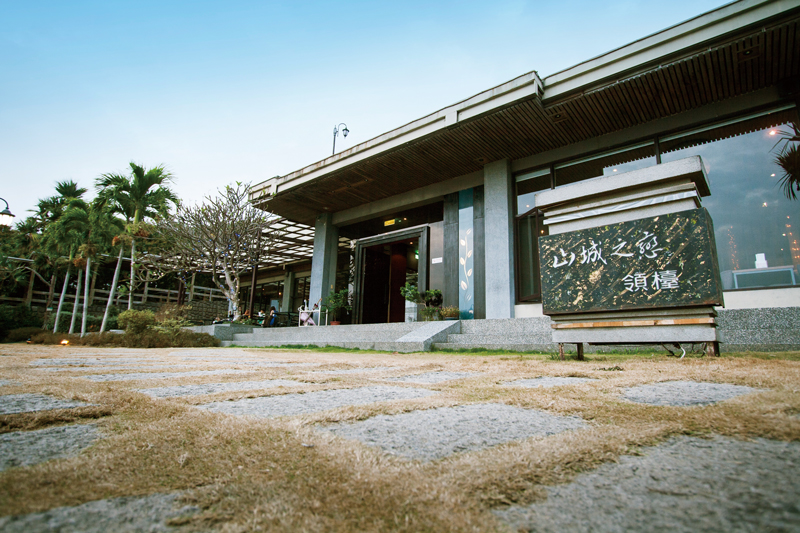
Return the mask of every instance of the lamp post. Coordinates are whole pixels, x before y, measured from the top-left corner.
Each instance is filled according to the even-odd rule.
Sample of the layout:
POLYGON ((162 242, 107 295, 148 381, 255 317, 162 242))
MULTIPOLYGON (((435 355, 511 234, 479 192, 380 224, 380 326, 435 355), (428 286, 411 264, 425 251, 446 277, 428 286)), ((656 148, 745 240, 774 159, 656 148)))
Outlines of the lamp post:
POLYGON ((11 226, 15 217, 10 211, 8 204, 6 200, 0 197, 0 199, 4 202, 6 206, 4 210, 0 214, 0 226, 4 226, 9 227, 11 226))
POLYGON ((344 137, 347 137, 349 131, 346 124, 342 123, 341 123, 334 127, 333 134, 333 150, 332 155, 336 154, 335 153, 335 146, 336 138, 340 130, 339 131, 339 126, 344 126, 344 128, 340 131, 342 132, 344 137))

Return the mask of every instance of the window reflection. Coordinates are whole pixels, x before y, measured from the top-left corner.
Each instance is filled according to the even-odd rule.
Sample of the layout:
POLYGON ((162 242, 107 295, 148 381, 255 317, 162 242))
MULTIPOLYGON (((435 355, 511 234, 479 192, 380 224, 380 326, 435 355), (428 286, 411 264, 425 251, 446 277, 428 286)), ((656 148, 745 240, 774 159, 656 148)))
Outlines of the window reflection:
POLYGON ((789 129, 788 125, 775 124, 775 117, 763 117, 755 121, 726 125, 662 142, 662 163, 697 155, 701 156, 709 177, 711 196, 703 199, 703 206, 707 208, 713 219, 718 257, 724 290, 793 285, 799 284, 798 271, 800 252, 798 245, 798 220, 800 216, 800 202, 787 199, 778 184, 782 171, 774 161, 776 138, 769 133, 776 129, 789 129))
POLYGON ((535 207, 535 193, 544 190, 550 189, 551 185, 551 178, 549 167, 516 176, 517 198, 517 214, 521 215, 530 211, 535 207))
POLYGON ((599 154, 557 165, 555 169, 556 185, 558 187, 587 179, 626 172, 648 167, 656 164, 655 147, 653 142, 648 141, 640 144, 609 152, 599 154))

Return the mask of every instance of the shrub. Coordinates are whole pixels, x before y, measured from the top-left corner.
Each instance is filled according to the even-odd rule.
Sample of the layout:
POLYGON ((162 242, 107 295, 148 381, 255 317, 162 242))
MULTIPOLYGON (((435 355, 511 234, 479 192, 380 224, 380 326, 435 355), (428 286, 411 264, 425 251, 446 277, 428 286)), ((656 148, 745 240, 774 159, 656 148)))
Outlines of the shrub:
POLYGON ((139 311, 131 309, 120 313, 117 319, 119 326, 127 332, 125 333, 138 334, 143 333, 149 327, 155 325, 155 316, 153 312, 148 310, 139 311))
POLYGON ((28 327, 41 327, 42 323, 41 318, 28 307, 23 305, 18 306, 4 305, 0 305, 0 339, 4 339, 10 330, 19 328, 28 327))
POLYGON ((191 308, 191 306, 185 305, 180 306, 173 303, 165 303, 155 313, 155 319, 159 324, 169 320, 186 319, 191 308))
POLYGON ((459 307, 455 306, 448 306, 440 308, 440 315, 444 318, 456 318, 460 317, 460 311, 459 307))
POLYGON ((48 332, 41 332, 31 337, 31 342, 35 344, 59 344, 66 338, 71 345, 100 346, 117 346, 135 348, 197 347, 216 347, 220 345, 219 339, 205 333, 197 333, 186 330, 181 330, 174 335, 170 335, 156 329, 152 328, 140 333, 133 333, 117 334, 106 332, 99 334, 88 335, 82 338, 78 335, 55 334, 48 332))
POLYGON ((60 344, 62 340, 67 339, 71 342, 75 339, 80 339, 79 335, 70 335, 62 333, 53 333, 50 331, 41 331, 41 332, 31 337, 31 342, 34 344, 60 344))
POLYGON ((8 332, 3 342, 11 343, 16 342, 20 342, 25 341, 37 334, 42 332, 41 327, 25 327, 13 329, 8 332))

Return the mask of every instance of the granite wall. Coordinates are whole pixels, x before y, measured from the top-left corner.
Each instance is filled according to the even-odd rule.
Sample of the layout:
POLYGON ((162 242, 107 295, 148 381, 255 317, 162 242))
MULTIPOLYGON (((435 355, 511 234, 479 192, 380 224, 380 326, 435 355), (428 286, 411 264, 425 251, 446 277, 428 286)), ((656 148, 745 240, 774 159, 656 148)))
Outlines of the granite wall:
POLYGON ((800 307, 780 308, 734 309, 720 309, 717 321, 722 352, 747 351, 779 351, 800 350, 800 307))

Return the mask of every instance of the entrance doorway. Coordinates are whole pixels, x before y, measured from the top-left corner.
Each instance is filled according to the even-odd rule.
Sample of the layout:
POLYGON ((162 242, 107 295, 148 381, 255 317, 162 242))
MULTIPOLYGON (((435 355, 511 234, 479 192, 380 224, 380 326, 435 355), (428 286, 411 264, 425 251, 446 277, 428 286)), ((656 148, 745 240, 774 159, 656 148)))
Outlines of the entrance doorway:
POLYGON ((358 241, 356 247, 356 270, 354 308, 354 322, 362 324, 404 322, 406 313, 406 302, 399 290, 408 282, 418 286, 421 292, 427 289, 427 264, 428 228, 425 226, 391 234, 386 234, 358 241))

